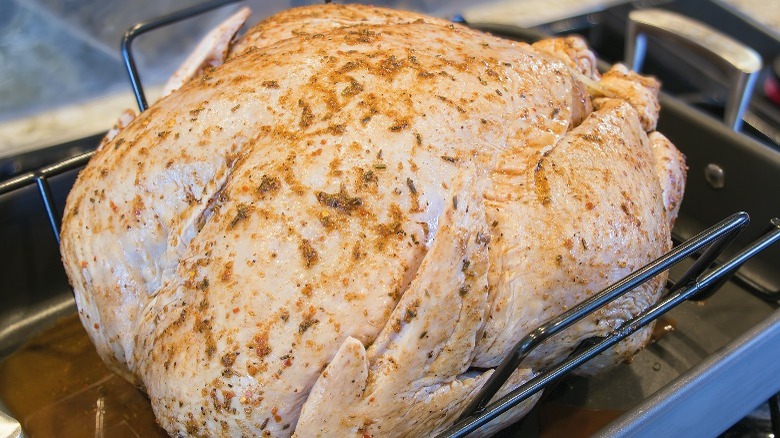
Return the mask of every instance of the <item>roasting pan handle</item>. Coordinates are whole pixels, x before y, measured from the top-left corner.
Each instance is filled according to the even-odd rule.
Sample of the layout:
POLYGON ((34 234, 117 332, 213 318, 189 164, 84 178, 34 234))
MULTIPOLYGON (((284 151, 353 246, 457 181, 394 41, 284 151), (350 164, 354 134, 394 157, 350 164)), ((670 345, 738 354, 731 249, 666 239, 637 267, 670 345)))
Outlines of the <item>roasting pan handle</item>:
POLYGON ((661 9, 643 9, 629 12, 626 47, 624 58, 629 67, 638 72, 640 71, 645 57, 648 35, 661 38, 680 45, 709 60, 725 71, 729 84, 729 94, 725 105, 724 123, 738 131, 742 123, 742 116, 749 102, 758 74, 762 67, 762 59, 756 51, 713 28, 687 17, 661 9))

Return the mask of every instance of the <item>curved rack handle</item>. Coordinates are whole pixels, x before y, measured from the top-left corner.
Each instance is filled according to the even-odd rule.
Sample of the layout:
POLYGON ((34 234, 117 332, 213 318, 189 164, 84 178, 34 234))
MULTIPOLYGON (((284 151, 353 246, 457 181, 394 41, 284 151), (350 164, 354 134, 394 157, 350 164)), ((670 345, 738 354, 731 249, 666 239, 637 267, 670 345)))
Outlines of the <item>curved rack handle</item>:
POLYGON ((236 3, 244 0, 212 0, 153 20, 137 24, 127 30, 122 39, 120 47, 125 66, 141 113, 149 107, 141 82, 132 51, 132 43, 136 37, 147 32, 208 12, 232 3, 236 3))
POLYGON ((749 220, 747 213, 741 212, 734 214, 676 247, 658 259, 559 316, 550 320, 522 339, 496 369, 456 423, 438 435, 437 438, 462 438, 486 424, 564 376, 582 364, 616 344, 686 300, 696 299, 711 289, 717 287, 744 263, 759 252, 780 241, 780 219, 773 218, 768 231, 719 266, 708 269, 718 254, 747 224, 749 220), (552 368, 539 374, 492 403, 487 405, 512 372, 535 347, 594 311, 701 249, 716 247, 714 251, 706 250, 700 259, 707 259, 701 263, 694 263, 679 282, 659 301, 603 338, 590 338, 595 342, 587 345, 585 351, 574 354, 552 368))
POLYGON ((742 116, 749 102, 759 72, 763 66, 762 59, 756 51, 713 28, 679 14, 659 9, 643 9, 629 12, 626 44, 624 58, 629 67, 638 72, 642 67, 646 52, 648 35, 663 39, 685 47, 691 51, 706 58, 726 71, 729 87, 729 93, 725 107, 724 122, 738 132, 742 123, 742 116))

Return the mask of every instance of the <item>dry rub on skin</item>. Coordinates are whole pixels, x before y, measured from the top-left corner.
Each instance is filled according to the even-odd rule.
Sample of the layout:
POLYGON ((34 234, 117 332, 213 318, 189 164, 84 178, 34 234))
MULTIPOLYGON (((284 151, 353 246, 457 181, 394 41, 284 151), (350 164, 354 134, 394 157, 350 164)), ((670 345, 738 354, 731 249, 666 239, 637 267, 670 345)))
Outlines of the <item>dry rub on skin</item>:
MULTIPOLYGON (((600 77, 593 55, 577 37, 527 44, 503 40, 427 16, 364 6, 321 5, 290 10, 268 18, 232 45, 205 47, 176 80, 184 84, 131 121, 126 116, 81 174, 68 198, 62 230, 62 252, 82 320, 103 359, 117 372, 148 391, 158 421, 172 435, 217 436, 417 436, 435 433, 452 422, 514 343, 534 327, 671 249, 670 234, 686 179, 684 157, 656 129, 658 83, 617 66, 600 77)), ((567 355, 581 339, 603 335, 658 298, 663 278, 639 288, 540 348, 520 368, 504 391, 527 380, 537 369, 567 355)), ((590 365, 591 370, 629 357, 646 343, 648 332, 640 332, 590 365)), ((481 432, 486 433, 525 413, 523 405, 481 432)), ((231 36, 210 35, 216 45, 229 41, 231 36)), ((235 21, 223 30, 235 33, 235 21)))

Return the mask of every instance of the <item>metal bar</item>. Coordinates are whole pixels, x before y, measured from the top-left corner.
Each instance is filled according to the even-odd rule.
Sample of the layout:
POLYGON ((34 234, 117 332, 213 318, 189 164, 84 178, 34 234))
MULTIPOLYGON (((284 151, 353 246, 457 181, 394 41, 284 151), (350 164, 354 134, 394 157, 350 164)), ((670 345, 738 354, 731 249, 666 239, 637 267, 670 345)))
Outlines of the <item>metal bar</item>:
POLYGON ((121 52, 138 105, 141 112, 145 111, 148 107, 147 101, 132 52, 132 43, 136 37, 149 31, 175 23, 210 11, 232 3, 236 3, 244 0, 214 0, 185 9, 162 17, 157 19, 137 24, 129 29, 124 35, 121 42, 121 52))
MULTIPOLYGON (((780 304, 780 290, 770 290, 765 286, 756 282, 752 278, 741 275, 741 271, 737 271, 731 276, 722 281, 731 281, 736 285, 744 289, 751 294, 767 302, 775 304, 780 304)), ((772 218, 764 233, 768 232, 773 227, 780 226, 780 218, 772 218)), ((675 244, 679 244, 685 240, 678 236, 673 229, 672 239, 675 244)), ((667 289, 671 290, 680 280, 667 279, 667 289)), ((698 253, 692 254, 692 258, 695 259, 702 257, 702 253, 698 253)), ((702 296, 698 296, 693 298, 695 300, 703 300, 708 297, 702 296)))
MULTIPOLYGON (((757 297, 768 302, 776 304, 780 304, 780 290, 769 290, 766 288, 738 275, 734 275, 733 279, 735 283, 748 290, 752 294, 757 297)), ((780 218, 776 217, 771 219, 766 231, 767 232, 775 228, 780 228, 780 218)), ((780 435, 775 435, 779 437, 780 435)))
MULTIPOLYGON (((52 196, 50 187, 47 178, 85 165, 94 154, 93 150, 42 168, 37 171, 28 172, 0 183, 0 195, 11 192, 34 183, 38 186, 39 193, 45 207, 51 228, 59 245, 60 217, 52 196)), ((131 49, 132 43, 137 36, 149 31, 186 19, 241 0, 214 0, 147 22, 135 25, 126 32, 121 43, 122 54, 139 107, 143 112, 148 106, 131 49)))
POLYGON ((757 254, 780 240, 780 219, 774 217, 771 221, 773 226, 764 234, 720 266, 716 268, 696 282, 702 286, 699 288, 703 290, 714 285, 718 284, 723 275, 730 275, 751 258, 757 254))
MULTIPOLYGON (((692 299, 697 300, 703 300, 708 298, 724 284, 732 278, 734 273, 723 276, 717 280, 717 284, 714 284, 709 290, 699 294, 693 297, 692 299)), ((770 224, 764 232, 765 234, 774 231, 772 230, 780 229, 780 219, 776 217, 770 220, 770 224)), ((759 294, 758 296, 765 299, 767 298, 771 298, 771 295, 766 296, 762 296, 759 294)), ((775 301, 779 298, 776 290, 774 297, 775 301)), ((756 294, 757 290, 753 293, 756 294)))
MULTIPOLYGON (((676 285, 666 293, 670 295, 696 278, 705 270, 712 266, 717 258, 734 240, 739 233, 730 233, 709 246, 704 252, 684 274, 678 280, 676 285)), ((707 297, 700 294, 692 298, 700 300, 707 297)))
POLYGON ((578 355, 569 358, 548 372, 535 377, 489 406, 488 410, 462 419, 438 436, 448 438, 463 437, 479 428, 530 397, 537 392, 579 366, 637 331, 684 301, 718 283, 721 277, 732 273, 748 260, 759 252, 780 240, 780 226, 774 229, 757 240, 722 265, 712 270, 701 278, 662 300, 613 332, 608 336, 578 355))
MULTIPOLYGON (((57 175, 79 167, 85 165, 94 154, 94 150, 53 164, 32 172, 28 172, 0 183, 0 195, 8 193, 34 183, 37 185, 46 210, 50 225, 57 241, 59 243, 60 220, 58 212, 52 196, 47 177, 57 175)), ((133 40, 138 36, 149 31, 198 15, 232 3, 236 3, 243 0, 215 0, 167 15, 158 19, 135 25, 126 32, 121 43, 121 51, 139 107, 143 112, 148 106, 131 49, 133 40)))
POLYGON ((739 131, 742 124, 742 117, 748 105, 755 84, 763 64, 762 59, 756 51, 716 29, 710 27, 690 18, 673 12, 660 9, 647 8, 631 11, 628 16, 626 43, 624 59, 631 69, 640 73, 647 46, 647 35, 656 37, 685 48, 693 53, 707 58, 726 73, 729 83, 729 96, 726 103, 724 118, 724 123, 735 131, 739 131))
MULTIPOLYGON (((740 259, 739 264, 740 265, 744 263, 749 259, 766 247, 777 241, 776 235, 780 234, 780 218, 775 217, 770 220, 770 224, 763 237, 759 238, 754 245, 743 250, 731 259, 731 262, 738 258, 740 259), (749 250, 760 243, 764 244, 760 249, 749 252, 749 250)), ((709 278, 707 279, 711 284, 707 286, 714 290, 721 285, 721 284, 733 275, 736 269, 733 269, 722 276, 717 278, 709 278)), ((727 263, 724 263, 723 267, 726 267, 727 263)))
POLYGON ((52 195, 50 186, 45 176, 39 175, 36 179, 36 183, 43 201, 49 221, 50 226, 53 232, 58 245, 60 242, 60 221, 57 209, 52 195))
MULTIPOLYGON (((740 212, 729 217, 673 249, 656 260, 557 317, 553 318, 530 333, 519 341, 496 369, 477 396, 469 404, 462 415, 462 419, 484 410, 490 401, 513 372, 534 348, 551 337, 592 313, 596 310, 669 268, 704 247, 718 242, 722 239, 733 239, 732 235, 738 232, 749 223, 748 213, 740 212)), ((700 270, 694 274, 698 276, 709 264, 698 264, 700 270)))
POLYGON ((47 214, 50 226, 58 245, 60 242, 60 217, 54 201, 49 183, 47 178, 51 176, 55 176, 70 170, 83 166, 94 155, 94 151, 90 151, 42 168, 34 172, 28 172, 19 176, 0 183, 0 195, 13 191, 34 183, 36 184, 47 214))
POLYGON ((46 177, 54 176, 79 167, 85 165, 94 154, 94 150, 67 159, 42 168, 34 172, 28 172, 0 183, 0 195, 13 191, 34 183, 39 176, 46 177))
POLYGON ((5 181, 0 182, 0 194, 4 194, 19 189, 28 185, 34 182, 36 174, 33 172, 29 172, 12 178, 5 181))

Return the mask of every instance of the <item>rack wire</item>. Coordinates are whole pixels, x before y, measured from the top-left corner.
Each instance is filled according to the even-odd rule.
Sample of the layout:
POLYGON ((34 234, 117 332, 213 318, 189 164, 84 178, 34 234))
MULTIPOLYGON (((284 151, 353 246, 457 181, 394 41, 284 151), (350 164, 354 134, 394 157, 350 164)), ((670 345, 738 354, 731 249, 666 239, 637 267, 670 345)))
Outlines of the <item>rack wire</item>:
POLYGON ((581 365, 652 322, 679 304, 689 299, 701 299, 724 283, 742 264, 761 251, 780 240, 780 219, 774 218, 767 233, 715 268, 709 268, 726 247, 749 222, 748 213, 740 212, 733 215, 686 241, 661 257, 564 313, 537 328, 518 342, 510 353, 497 368, 456 424, 438 436, 447 438, 464 437, 535 394, 581 365), (705 248, 704 254, 685 272, 660 301, 625 323, 605 337, 590 341, 590 345, 583 352, 573 355, 551 369, 533 378, 492 404, 488 404, 512 373, 533 350, 543 342, 631 290, 653 278, 696 252, 705 248))
POLYGON ((121 42, 121 52, 129 77, 134 94, 140 111, 143 112, 148 108, 148 105, 141 81, 132 52, 132 43, 139 36, 143 34, 214 10, 233 3, 237 3, 244 0, 214 0, 175 12, 168 15, 132 26, 124 35, 121 42))
MULTIPOLYGON (((578 367, 655 320, 686 300, 705 298, 713 293, 734 274, 739 267, 756 254, 780 240, 780 219, 773 217, 765 233, 727 260, 716 264, 716 260, 733 240, 750 222, 746 212, 738 212, 675 247, 664 255, 566 312, 541 325, 518 342, 492 375, 455 424, 443 432, 438 437, 457 438, 466 436, 568 374, 578 367), (690 268, 676 281, 668 281, 668 291, 661 300, 603 338, 591 338, 574 354, 494 402, 490 402, 512 373, 537 346, 601 308, 691 256, 698 256, 690 268)), ((84 166, 95 153, 93 150, 12 178, 0 183, 0 195, 12 192, 33 184, 37 186, 53 234, 58 244, 61 219, 50 188, 49 178, 84 166)), ((213 0, 157 19, 135 25, 126 32, 121 42, 121 51, 137 103, 142 112, 149 108, 132 52, 132 43, 139 35, 219 8, 242 0, 213 0)), ((770 403, 774 429, 780 428, 780 413, 778 397, 774 396, 770 403)))

